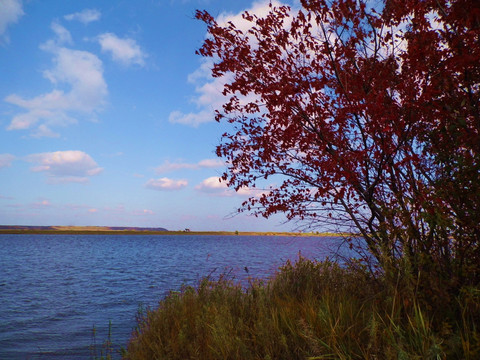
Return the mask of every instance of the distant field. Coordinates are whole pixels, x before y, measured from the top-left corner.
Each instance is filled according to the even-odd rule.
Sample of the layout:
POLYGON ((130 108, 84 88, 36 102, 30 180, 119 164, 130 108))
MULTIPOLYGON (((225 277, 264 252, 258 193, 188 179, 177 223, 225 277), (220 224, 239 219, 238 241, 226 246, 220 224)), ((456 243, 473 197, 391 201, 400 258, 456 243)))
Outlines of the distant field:
POLYGON ((169 231, 163 228, 122 227, 87 226, 18 226, 0 225, 0 234, 88 234, 105 234, 130 235, 135 234, 142 235, 238 235, 261 236, 341 236, 344 234, 309 232, 245 232, 207 231, 169 231))
POLYGON ((117 234, 146 233, 165 233, 169 231, 164 228, 152 228, 130 227, 115 227, 93 226, 12 226, 6 225, 8 226, 0 226, 0 234, 3 233, 11 234, 20 233, 47 234, 106 234, 108 233, 117 234))

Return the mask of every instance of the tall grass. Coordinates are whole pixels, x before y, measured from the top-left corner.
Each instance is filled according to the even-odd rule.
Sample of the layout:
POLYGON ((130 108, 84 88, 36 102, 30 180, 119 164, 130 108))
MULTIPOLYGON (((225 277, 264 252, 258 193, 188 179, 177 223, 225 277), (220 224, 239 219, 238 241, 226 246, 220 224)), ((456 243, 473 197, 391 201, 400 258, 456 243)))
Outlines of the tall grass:
POLYGON ((124 354, 125 352, 124 348, 116 349, 116 348, 112 341, 112 322, 113 321, 109 320, 108 330, 108 334, 106 339, 102 343, 97 343, 97 329, 94 324, 92 331, 92 341, 89 347, 90 353, 90 360, 111 360, 115 359, 117 354, 124 354))
POLYGON ((400 278, 394 283, 387 283, 384 277, 374 277, 359 266, 342 267, 328 260, 323 262, 310 261, 300 257, 294 264, 287 262, 269 282, 252 279, 246 289, 225 275, 213 280, 206 278, 196 287, 184 287, 178 292, 171 292, 155 310, 148 311, 138 318, 138 326, 129 343, 123 359, 265 359, 476 359, 480 358, 480 334, 476 326, 480 310, 479 288, 466 289, 457 300, 460 318, 441 318, 439 309, 427 311, 417 296, 416 290, 400 278))

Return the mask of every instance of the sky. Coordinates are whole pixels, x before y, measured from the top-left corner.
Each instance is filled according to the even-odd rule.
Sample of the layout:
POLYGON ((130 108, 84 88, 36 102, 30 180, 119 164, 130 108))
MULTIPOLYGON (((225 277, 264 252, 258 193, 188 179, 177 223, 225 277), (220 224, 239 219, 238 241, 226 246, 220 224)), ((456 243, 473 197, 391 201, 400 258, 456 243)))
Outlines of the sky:
POLYGON ((207 61, 194 53, 206 37, 206 25, 194 19, 195 9, 206 9, 221 22, 238 19, 243 10, 259 13, 266 12, 268 1, 229 0, 0 0, 0 225, 66 225, 163 227, 170 230, 283 231, 292 230, 293 224, 285 222, 282 214, 266 220, 243 214, 233 216, 236 210, 252 193, 247 190, 236 193, 218 181, 226 166, 215 154, 215 148, 226 129, 225 125, 214 121, 213 110, 222 104, 221 81, 210 77, 207 61))

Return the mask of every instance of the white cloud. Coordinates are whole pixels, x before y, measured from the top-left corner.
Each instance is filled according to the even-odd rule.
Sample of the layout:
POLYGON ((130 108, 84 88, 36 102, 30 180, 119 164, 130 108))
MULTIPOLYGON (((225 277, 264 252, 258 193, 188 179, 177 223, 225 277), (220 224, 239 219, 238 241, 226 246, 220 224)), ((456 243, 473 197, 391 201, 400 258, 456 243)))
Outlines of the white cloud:
MULTIPOLYGON (((215 117, 214 109, 221 109, 225 99, 222 93, 225 84, 231 80, 228 76, 212 78, 210 74, 213 63, 212 58, 203 58, 200 67, 188 76, 188 81, 196 85, 195 91, 196 95, 192 98, 192 102, 197 106, 197 111, 186 113, 176 110, 171 112, 168 120, 172 123, 176 123, 198 127, 200 124, 214 121, 215 117)), ((245 31, 253 24, 242 18, 243 10, 237 14, 227 13, 222 13, 216 19, 217 23, 224 26, 231 22, 240 30, 245 31)), ((270 9, 269 5, 270 1, 257 1, 247 11, 260 17, 266 16, 270 9)), ((243 98, 239 95, 240 101, 253 101, 255 97, 243 98)), ((274 0, 271 5, 279 7, 282 3, 274 0)))
POLYGON ((54 67, 43 72, 44 77, 48 79, 55 88, 50 92, 41 94, 33 98, 28 99, 16 94, 10 94, 3 100, 26 110, 14 116, 6 129, 11 130, 26 130, 37 126, 37 130, 33 132, 33 136, 40 137, 44 136, 55 137, 60 136, 51 130, 51 126, 65 126, 78 122, 74 115, 80 114, 94 116, 96 112, 100 110, 105 103, 105 99, 108 93, 107 85, 103 77, 103 65, 100 59, 90 52, 70 49, 60 45, 66 42, 71 42, 70 32, 58 24, 53 22, 52 27, 57 36, 41 45, 41 49, 53 53, 54 67))
POLYGON ((165 173, 183 169, 195 169, 196 165, 197 164, 184 163, 178 162, 180 163, 171 163, 170 161, 166 160, 163 164, 155 168, 156 173, 165 173))
POLYGON ((205 159, 195 163, 186 163, 182 162, 172 163, 168 160, 154 170, 158 173, 163 173, 170 172, 183 169, 197 170, 203 168, 218 168, 224 166, 224 162, 219 159, 205 159))
POLYGON ((113 60, 127 66, 129 65, 136 64, 141 66, 145 65, 146 54, 142 51, 140 47, 135 40, 128 38, 123 39, 118 37, 112 33, 105 33, 98 36, 98 41, 101 46, 103 52, 110 52, 112 56, 113 60))
POLYGON ((16 157, 10 154, 0 154, 0 169, 4 167, 10 167, 12 162, 15 158, 16 157))
POLYGON ((227 77, 213 78, 210 76, 211 60, 206 58, 200 68, 190 75, 188 81, 191 82, 197 83, 195 91, 197 95, 190 100, 196 105, 199 110, 195 112, 185 113, 177 110, 170 113, 169 118, 169 122, 197 127, 201 124, 214 121, 215 117, 214 109, 220 109, 225 99, 222 93, 224 86, 228 79, 227 77), (210 64, 207 66, 204 64, 210 64))
POLYGON ((220 159, 214 158, 216 159, 206 159, 199 161, 198 166, 201 168, 217 168, 225 166, 225 163, 220 159))
POLYGON ((100 11, 99 11, 95 9, 85 9, 80 12, 78 12, 70 14, 64 16, 64 20, 65 19, 69 21, 76 20, 81 22, 85 24, 87 24, 94 21, 98 21, 100 19, 101 15, 100 11))
POLYGON ((56 138, 60 137, 60 134, 55 132, 54 132, 44 124, 40 124, 37 129, 32 133, 32 137, 39 138, 45 137, 56 138))
POLYGON ((53 30, 57 37, 57 40, 58 44, 72 44, 73 42, 70 32, 64 27, 57 22, 53 22, 51 25, 51 29, 53 30))
POLYGON ((225 182, 219 181, 222 180, 218 177, 209 177, 201 182, 201 183, 194 188, 197 190, 207 193, 214 194, 222 196, 231 196, 233 192, 229 192, 227 186, 225 182))
POLYGON ((197 128, 200 124, 214 121, 214 110, 203 110, 199 112, 195 113, 196 112, 185 113, 176 110, 170 113, 169 118, 169 122, 192 126, 197 128))
POLYGON ((259 198, 264 194, 268 194, 271 192, 265 190, 248 188, 249 187, 242 187, 244 188, 240 188, 236 193, 237 195, 247 197, 255 197, 259 198))
POLYGON ((189 74, 187 78, 188 82, 193 84, 197 84, 199 81, 204 80, 212 80, 211 75, 211 69, 213 66, 214 62, 212 58, 203 57, 201 63, 200 67, 195 70, 194 72, 189 74))
POLYGON ((7 28, 10 24, 16 23, 19 19, 24 13, 22 7, 22 0, 1 0, 0 7, 0 40, 3 38, 4 41, 8 42, 8 38, 5 33, 7 28))
POLYGON ((236 195, 246 197, 259 197, 263 194, 269 192, 263 190, 247 188, 246 187, 242 188, 235 192, 233 189, 229 188, 226 183, 218 177, 214 176, 215 177, 210 177, 204 180, 194 188, 201 192, 210 194, 218 196, 232 196, 236 195))
POLYGON ((252 25, 252 23, 244 19, 242 15, 246 10, 251 14, 255 14, 258 18, 263 18, 269 14, 270 10, 270 4, 275 7, 279 7, 285 5, 281 2, 274 0, 261 0, 253 3, 251 8, 242 11, 236 14, 225 12, 221 13, 216 19, 217 23, 221 26, 227 26, 229 22, 232 22, 236 27, 238 29, 245 33, 252 25))
POLYGON ((177 180, 171 179, 164 177, 165 178, 154 179, 150 179, 145 185, 146 188, 154 190, 179 190, 186 187, 188 185, 188 181, 184 179, 177 180))
POLYGON ((35 172, 45 172, 48 177, 50 182, 56 183, 61 182, 78 182, 82 183, 87 182, 89 177, 97 175, 104 170, 97 165, 97 164, 87 153, 80 151, 59 151, 55 152, 43 153, 29 155, 25 160, 38 164, 30 169, 35 172))

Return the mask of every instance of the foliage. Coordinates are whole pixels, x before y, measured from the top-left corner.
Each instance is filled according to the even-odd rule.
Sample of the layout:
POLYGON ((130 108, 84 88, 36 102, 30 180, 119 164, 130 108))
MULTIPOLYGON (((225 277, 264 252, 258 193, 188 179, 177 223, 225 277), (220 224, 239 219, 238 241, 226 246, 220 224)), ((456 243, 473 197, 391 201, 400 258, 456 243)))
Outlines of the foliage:
POLYGON ((230 123, 233 128, 224 135, 216 153, 226 159, 229 170, 222 176, 228 185, 237 189, 267 186, 261 196, 249 198, 239 209, 267 217, 278 212, 285 212, 289 219, 308 220, 312 226, 334 226, 336 231, 354 232, 361 235, 383 272, 399 273, 402 262, 407 262, 426 297, 447 302, 465 285, 477 285, 480 280, 480 12, 480 3, 475 0, 386 0, 373 3, 365 0, 302 0, 298 12, 287 6, 271 6, 264 18, 245 11, 241 26, 232 23, 218 24, 208 12, 197 11, 196 17, 206 23, 209 35, 197 53, 213 59, 212 76, 225 78, 224 93, 226 100, 221 110, 217 108, 216 119, 230 123))
MULTIPOLYGON (((221 276, 218 280, 204 279, 196 288, 186 287, 180 292, 173 292, 161 302, 158 309, 146 313, 139 321, 138 327, 128 345, 124 359, 209 359, 243 359, 430 359, 476 359, 480 354, 480 335, 473 319, 480 314, 479 309, 470 307, 468 297, 458 298, 458 305, 465 315, 459 323, 455 318, 444 317, 435 319, 434 312, 428 311, 414 295, 414 290, 400 280, 394 288, 389 288, 387 282, 373 279, 368 272, 360 267, 343 268, 329 261, 315 262, 300 258, 295 264, 287 263, 281 268, 273 279, 265 284, 252 278, 246 290, 227 277, 221 276)), ((476 301, 480 300, 477 288, 476 301)))

